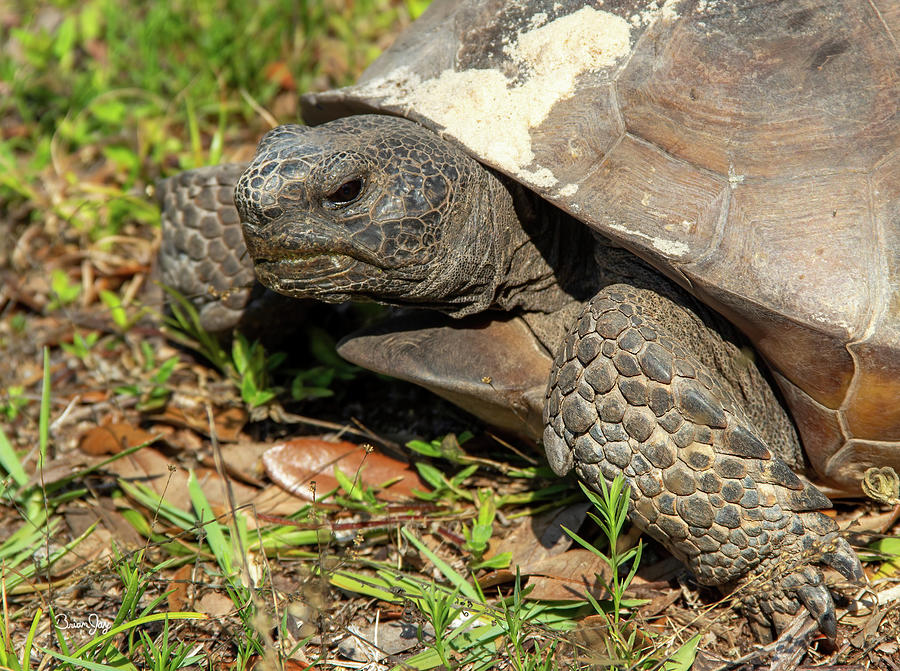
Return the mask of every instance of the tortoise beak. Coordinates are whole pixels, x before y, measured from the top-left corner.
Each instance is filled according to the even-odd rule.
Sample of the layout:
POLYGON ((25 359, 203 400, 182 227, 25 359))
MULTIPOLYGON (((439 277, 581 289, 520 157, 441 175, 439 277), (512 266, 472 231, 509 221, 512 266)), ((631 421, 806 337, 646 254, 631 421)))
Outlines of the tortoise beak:
POLYGON ((379 269, 381 265, 371 252, 353 244, 335 231, 333 223, 309 217, 299 221, 286 215, 264 225, 244 222, 242 228, 248 252, 253 259, 255 275, 266 286, 278 292, 301 298, 315 298, 328 302, 342 302, 352 298, 354 288, 361 284, 374 268, 379 269))
POLYGON ((306 260, 322 256, 342 256, 351 257, 377 267, 378 260, 372 252, 356 245, 351 244, 333 222, 306 215, 301 221, 289 215, 284 215, 279 218, 261 225, 247 222, 242 223, 242 231, 249 254, 257 263, 261 261, 295 261, 301 265, 306 260))

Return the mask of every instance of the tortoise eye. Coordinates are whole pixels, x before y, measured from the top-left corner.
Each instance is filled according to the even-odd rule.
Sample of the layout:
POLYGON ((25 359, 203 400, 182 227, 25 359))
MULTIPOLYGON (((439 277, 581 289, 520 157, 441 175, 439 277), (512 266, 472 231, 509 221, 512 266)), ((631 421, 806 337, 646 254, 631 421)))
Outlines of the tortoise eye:
POLYGON ((337 205, 341 205, 349 203, 356 199, 361 192, 363 185, 363 180, 360 178, 355 178, 344 183, 326 196, 326 200, 331 203, 337 205))

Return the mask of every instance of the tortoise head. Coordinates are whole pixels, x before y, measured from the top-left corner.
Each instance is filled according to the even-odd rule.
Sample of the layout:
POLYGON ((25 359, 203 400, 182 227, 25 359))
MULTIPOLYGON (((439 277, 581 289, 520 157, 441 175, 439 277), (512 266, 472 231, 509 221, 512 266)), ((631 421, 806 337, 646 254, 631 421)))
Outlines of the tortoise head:
POLYGON ((370 300, 394 304, 413 303, 461 316, 489 308, 500 279, 495 250, 499 243, 488 212, 498 197, 511 198, 498 179, 471 157, 425 128, 401 118, 371 115, 344 118, 317 127, 281 126, 263 136, 254 159, 235 186, 235 201, 242 220, 246 243, 260 281, 279 293, 331 302, 370 300))

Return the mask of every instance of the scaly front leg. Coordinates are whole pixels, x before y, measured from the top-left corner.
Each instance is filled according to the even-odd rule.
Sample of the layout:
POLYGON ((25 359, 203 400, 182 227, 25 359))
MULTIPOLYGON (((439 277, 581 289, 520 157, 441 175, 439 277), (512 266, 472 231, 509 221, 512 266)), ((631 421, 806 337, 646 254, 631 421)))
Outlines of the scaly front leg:
POLYGON ((773 455, 751 418, 744 406, 760 406, 738 398, 734 383, 702 361, 711 351, 724 352, 721 339, 704 348, 703 339, 717 336, 687 330, 696 323, 685 319, 685 307, 651 290, 622 285, 606 287, 585 307, 553 363, 544 414, 544 445, 553 470, 561 475, 573 468, 581 480, 598 491, 601 477, 609 481, 622 472, 631 488, 631 520, 682 560, 704 585, 726 585, 766 579, 759 589, 747 589, 745 603, 752 614, 770 619, 774 611, 793 614, 804 604, 817 619, 823 632, 832 637, 837 633, 833 601, 818 569, 808 564, 813 561, 828 563, 851 580, 863 577, 859 561, 830 518, 816 511, 831 504, 813 485, 805 485, 782 459, 773 455))

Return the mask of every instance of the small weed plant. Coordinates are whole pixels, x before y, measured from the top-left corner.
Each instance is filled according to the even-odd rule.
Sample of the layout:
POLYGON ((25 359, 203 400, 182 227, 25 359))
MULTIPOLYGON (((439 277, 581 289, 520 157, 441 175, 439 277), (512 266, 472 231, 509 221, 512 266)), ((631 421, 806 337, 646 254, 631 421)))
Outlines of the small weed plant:
POLYGON ((608 600, 599 601, 589 593, 585 595, 603 622, 606 635, 603 639, 606 648, 602 653, 602 664, 610 668, 643 669, 650 671, 661 668, 665 671, 687 671, 692 664, 699 636, 693 637, 665 659, 660 661, 656 646, 648 644, 649 637, 636 624, 629 609, 642 602, 627 600, 625 593, 638 571, 643 549, 642 543, 623 551, 619 549, 619 538, 626 522, 631 490, 620 473, 609 484, 601 477, 599 494, 579 482, 584 493, 592 503, 597 512, 588 514, 601 530, 607 548, 604 552, 569 529, 562 527, 575 541, 602 559, 609 569, 610 579, 606 579, 601 574, 596 576, 608 594, 608 600))
POLYGON ((328 387, 335 379, 352 380, 359 369, 342 360, 335 352, 333 340, 322 329, 308 329, 311 355, 323 364, 291 373, 287 387, 274 384, 272 380, 287 358, 283 352, 268 353, 260 342, 250 340, 240 332, 235 333, 229 352, 219 338, 204 329, 197 309, 183 295, 168 287, 163 287, 168 296, 171 315, 164 318, 171 338, 200 354, 231 380, 252 412, 277 400, 288 387, 293 400, 299 401, 330 396, 334 393, 328 387))

